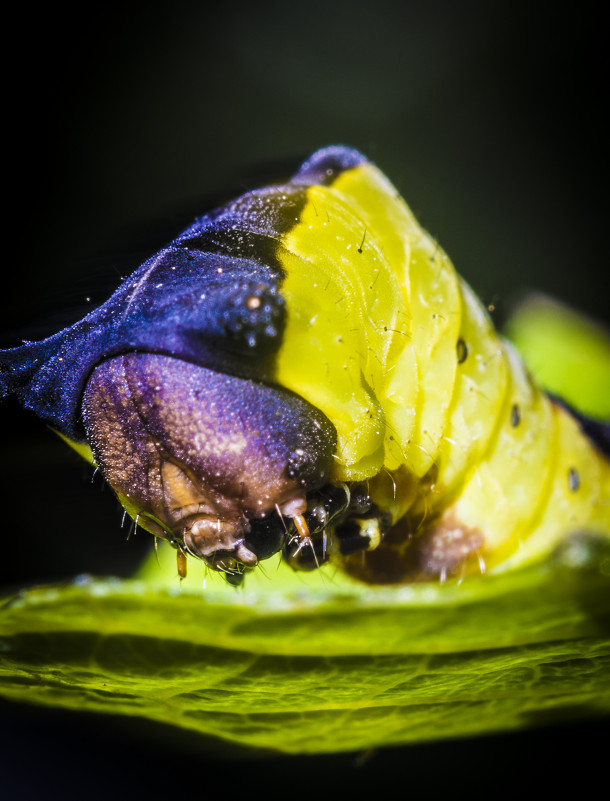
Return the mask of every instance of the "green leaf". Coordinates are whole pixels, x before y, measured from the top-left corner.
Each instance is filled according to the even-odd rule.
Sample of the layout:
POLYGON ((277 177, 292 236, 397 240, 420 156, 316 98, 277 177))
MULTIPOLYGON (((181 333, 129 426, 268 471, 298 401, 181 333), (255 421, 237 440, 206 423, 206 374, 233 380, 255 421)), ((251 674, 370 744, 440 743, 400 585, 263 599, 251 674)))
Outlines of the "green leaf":
POLYGON ((250 747, 290 753, 337 752, 519 728, 559 717, 610 712, 610 552, 606 540, 578 533, 564 542, 549 562, 517 572, 434 585, 378 589, 362 587, 325 569, 303 576, 283 567, 271 578, 258 571, 247 577, 244 589, 234 590, 210 575, 203 589, 201 572, 178 584, 171 552, 162 554, 163 569, 149 564, 139 581, 83 579, 67 585, 28 590, 7 601, 0 613, 0 694, 10 699, 69 708, 149 718, 250 747))
POLYGON ((598 419, 610 419, 610 332, 593 321, 556 300, 540 295, 532 295, 519 305, 507 323, 504 333, 513 341, 531 372, 542 387, 562 398, 585 414, 598 419))

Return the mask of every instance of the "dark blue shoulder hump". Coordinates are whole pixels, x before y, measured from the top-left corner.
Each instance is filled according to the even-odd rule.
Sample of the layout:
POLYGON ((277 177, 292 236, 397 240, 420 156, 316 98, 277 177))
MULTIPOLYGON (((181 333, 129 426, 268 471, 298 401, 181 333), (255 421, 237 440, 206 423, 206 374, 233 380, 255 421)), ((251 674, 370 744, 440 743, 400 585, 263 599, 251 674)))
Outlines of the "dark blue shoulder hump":
POLYGON ((138 351, 169 355, 233 376, 264 380, 268 375, 272 355, 279 346, 284 320, 283 301, 278 287, 283 274, 276 255, 283 235, 295 222, 305 202, 309 185, 330 183, 341 172, 365 161, 360 152, 336 145, 320 150, 308 159, 288 184, 249 192, 224 207, 198 219, 175 240, 138 268, 107 301, 74 325, 45 340, 0 352, 0 398, 10 393, 17 395, 21 403, 68 437, 79 440, 84 437, 80 408, 82 394, 92 369, 103 360, 117 354, 138 351))

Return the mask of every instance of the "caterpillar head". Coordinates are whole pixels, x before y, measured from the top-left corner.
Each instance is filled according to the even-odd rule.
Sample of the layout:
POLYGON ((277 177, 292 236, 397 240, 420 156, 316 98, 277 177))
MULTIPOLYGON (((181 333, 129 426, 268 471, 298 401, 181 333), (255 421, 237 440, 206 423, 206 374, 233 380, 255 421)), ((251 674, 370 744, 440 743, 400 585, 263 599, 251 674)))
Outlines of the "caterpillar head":
POLYGON ((110 358, 95 368, 86 387, 83 400, 84 422, 96 461, 126 507, 139 515, 139 523, 154 534, 167 538, 180 550, 204 560, 210 567, 236 577, 285 546, 287 527, 303 520, 309 497, 329 481, 336 441, 335 429, 324 415, 304 400, 282 389, 221 374, 169 356, 135 353, 110 358))

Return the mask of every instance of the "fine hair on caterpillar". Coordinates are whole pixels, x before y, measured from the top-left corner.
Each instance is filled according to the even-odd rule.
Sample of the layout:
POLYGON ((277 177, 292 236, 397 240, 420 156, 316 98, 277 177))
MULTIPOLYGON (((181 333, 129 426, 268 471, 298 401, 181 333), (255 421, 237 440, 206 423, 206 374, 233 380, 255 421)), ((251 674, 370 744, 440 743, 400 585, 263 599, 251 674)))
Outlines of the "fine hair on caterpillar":
POLYGON ((592 426, 535 385, 512 346, 496 333, 487 311, 380 170, 354 149, 330 146, 312 155, 286 184, 251 191, 196 221, 125 280, 108 301, 79 322, 48 339, 0 353, 2 394, 14 393, 84 456, 94 462, 136 524, 176 547, 179 575, 186 575, 187 556, 197 558, 235 584, 260 563, 278 553, 295 570, 314 571, 329 563, 367 584, 391 584, 458 579, 483 572, 501 572, 545 558, 565 536, 578 529, 610 537, 610 468, 607 457, 591 440, 592 426))

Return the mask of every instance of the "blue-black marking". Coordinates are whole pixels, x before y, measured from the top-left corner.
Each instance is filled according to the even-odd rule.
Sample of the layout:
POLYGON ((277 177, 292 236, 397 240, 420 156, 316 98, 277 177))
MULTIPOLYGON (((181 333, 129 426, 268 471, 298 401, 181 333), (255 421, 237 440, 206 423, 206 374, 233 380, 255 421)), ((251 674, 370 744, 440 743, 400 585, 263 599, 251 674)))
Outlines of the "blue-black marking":
POLYGON ((278 256, 282 236, 296 223, 306 201, 306 186, 319 183, 330 184, 341 172, 366 160, 356 151, 341 147, 331 147, 314 154, 287 185, 252 192, 197 220, 167 246, 139 267, 114 293, 109 300, 74 325, 42 341, 0 352, 0 398, 13 393, 20 402, 65 435, 76 440, 84 440, 80 406, 84 387, 93 368, 108 357, 131 352, 149 352, 175 357, 228 375, 265 381, 271 378, 273 357, 281 343, 285 317, 281 288, 283 274, 278 256))

